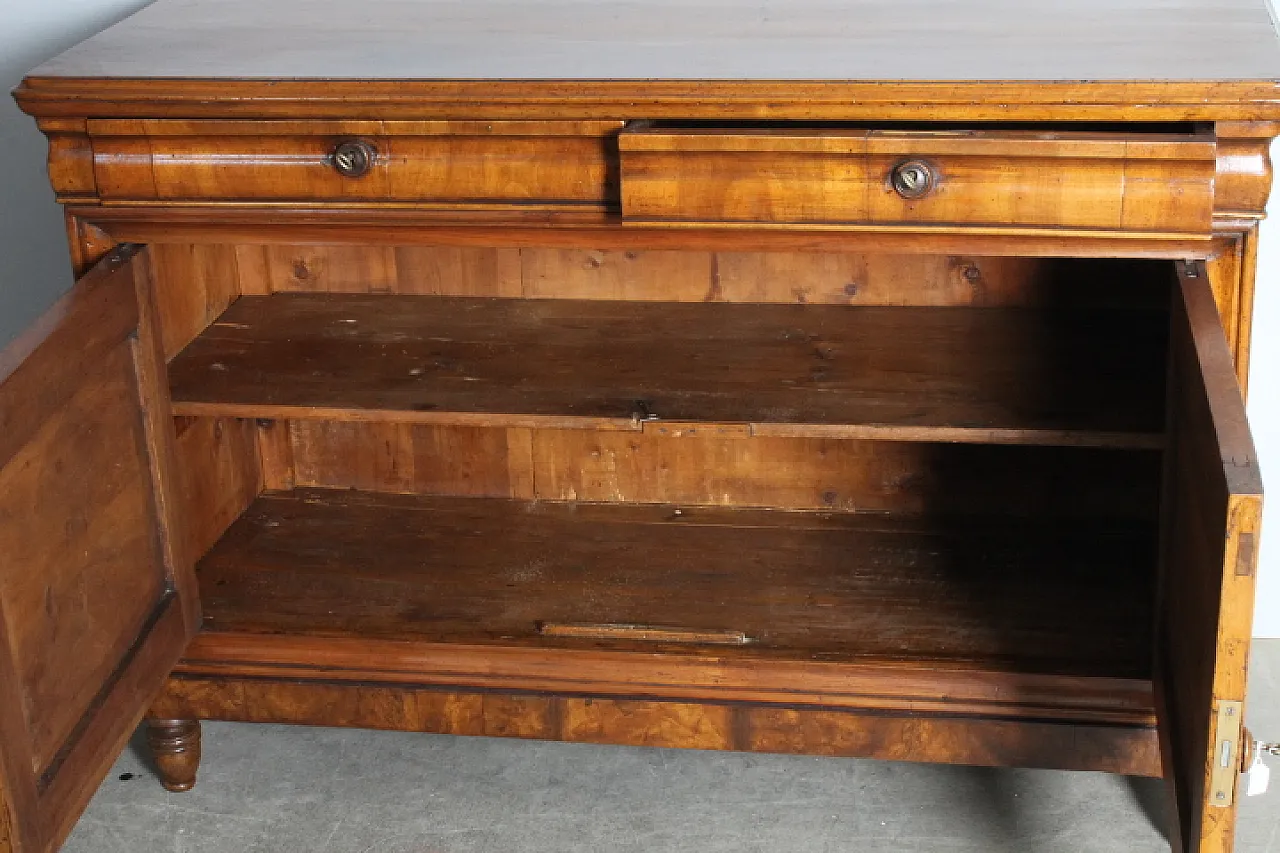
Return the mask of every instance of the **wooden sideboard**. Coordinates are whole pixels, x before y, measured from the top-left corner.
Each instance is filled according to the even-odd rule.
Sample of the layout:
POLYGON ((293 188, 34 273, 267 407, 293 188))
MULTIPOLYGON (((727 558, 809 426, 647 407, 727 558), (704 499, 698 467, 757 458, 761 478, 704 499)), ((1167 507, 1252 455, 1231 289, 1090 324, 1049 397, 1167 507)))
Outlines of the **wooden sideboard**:
POLYGON ((0 851, 54 851, 143 717, 166 787, 194 785, 204 718, 1108 772, 1165 778, 1175 806, 1174 848, 1192 853, 1232 850, 1239 769, 1252 744, 1243 717, 1262 487, 1244 410, 1258 228, 1272 182, 1268 146, 1280 130, 1280 47, 1264 1, 896 4, 887 0, 674 3, 164 0, 31 73, 15 94, 44 132, 79 283, 0 360, 0 851))

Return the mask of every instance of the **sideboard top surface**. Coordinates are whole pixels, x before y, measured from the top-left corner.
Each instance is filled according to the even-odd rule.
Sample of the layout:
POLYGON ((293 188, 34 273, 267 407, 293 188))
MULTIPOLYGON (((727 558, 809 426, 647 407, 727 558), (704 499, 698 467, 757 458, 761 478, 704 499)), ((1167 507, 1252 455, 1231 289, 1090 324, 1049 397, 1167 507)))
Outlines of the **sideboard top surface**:
POLYGON ((32 77, 154 78, 500 80, 1221 81, 1280 79, 1280 44, 1267 0, 930 0, 444 0, 162 0, 39 67, 32 77))

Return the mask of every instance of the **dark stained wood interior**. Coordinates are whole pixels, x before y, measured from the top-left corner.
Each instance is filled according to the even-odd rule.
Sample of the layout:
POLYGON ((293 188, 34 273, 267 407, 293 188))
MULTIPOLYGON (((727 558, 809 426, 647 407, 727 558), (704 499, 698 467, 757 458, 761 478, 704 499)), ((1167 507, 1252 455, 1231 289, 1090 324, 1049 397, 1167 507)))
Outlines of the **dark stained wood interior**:
POLYGON ((902 308, 807 305, 726 305, 334 294, 277 294, 240 299, 171 362, 170 373, 175 412, 190 415, 398 420, 426 423, 654 429, 664 422, 749 425, 753 434, 1158 447, 1163 424, 1165 313, 1147 310, 902 308))
MULTIPOLYGON (((1022 518, 1116 518, 1153 521, 1159 516, 1161 452, 1070 447, 744 436, 729 434, 669 434, 572 429, 531 430, 349 421, 300 420, 263 422, 259 427, 265 487, 276 490, 302 486, 419 494, 524 498, 531 500, 660 503, 792 509, 816 509, 927 516, 1002 516, 1022 518)), ((207 479, 205 490, 222 483, 230 493, 215 506, 247 505, 246 475, 207 479)), ((216 449, 201 439, 183 444, 192 454, 225 455, 231 448, 216 449)), ((228 421, 223 440, 236 436, 228 421)), ((181 438, 210 430, 190 428, 181 438)), ((242 461, 253 470, 257 456, 242 461)))
POLYGON ((706 651, 704 644, 548 637, 545 624, 645 626, 693 631, 743 632, 748 643, 713 646, 717 655, 825 661, 937 662, 1016 671, 1132 678, 1149 678, 1155 525, 1114 521, 964 520, 950 523, 838 513, 379 495, 345 490, 302 489, 261 495, 198 566, 206 632, 250 633, 664 652, 706 651))

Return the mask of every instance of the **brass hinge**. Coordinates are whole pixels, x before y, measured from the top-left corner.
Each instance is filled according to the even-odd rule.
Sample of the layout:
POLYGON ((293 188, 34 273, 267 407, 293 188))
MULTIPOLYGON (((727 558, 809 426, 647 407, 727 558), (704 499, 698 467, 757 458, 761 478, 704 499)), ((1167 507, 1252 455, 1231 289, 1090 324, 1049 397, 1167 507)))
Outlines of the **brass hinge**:
POLYGON ((1243 727, 1242 723, 1243 703, 1239 701, 1220 700, 1216 704, 1213 739, 1214 749, 1208 804, 1217 807, 1229 807, 1233 804, 1236 784, 1242 758, 1240 754, 1240 744, 1243 727))

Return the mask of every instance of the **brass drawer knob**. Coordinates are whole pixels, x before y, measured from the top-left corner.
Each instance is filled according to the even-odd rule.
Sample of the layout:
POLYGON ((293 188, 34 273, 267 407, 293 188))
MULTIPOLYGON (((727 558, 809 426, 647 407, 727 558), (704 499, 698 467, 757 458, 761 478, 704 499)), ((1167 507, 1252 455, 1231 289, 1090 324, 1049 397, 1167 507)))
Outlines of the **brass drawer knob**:
POLYGON ((903 199, 915 199, 923 197, 933 190, 936 184, 936 177, 933 167, 928 163, 922 160, 909 160, 898 164, 891 170, 890 181, 893 188, 903 199))
POLYGON ((373 145, 363 140, 348 140, 339 143, 335 148, 331 159, 334 167, 338 173, 345 177, 352 178, 358 178, 367 174, 372 167, 377 153, 373 145))

